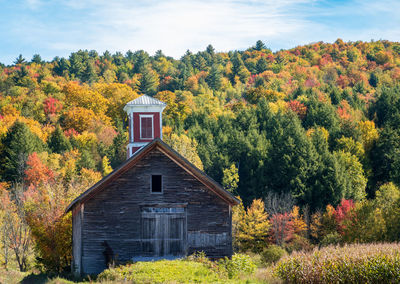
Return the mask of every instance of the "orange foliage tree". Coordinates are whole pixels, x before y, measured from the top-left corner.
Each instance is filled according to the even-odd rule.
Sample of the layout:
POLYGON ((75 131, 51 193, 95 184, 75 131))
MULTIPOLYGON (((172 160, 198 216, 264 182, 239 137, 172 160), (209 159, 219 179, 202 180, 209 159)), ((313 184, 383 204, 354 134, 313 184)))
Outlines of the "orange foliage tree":
POLYGON ((42 183, 46 183, 54 179, 54 174, 40 159, 37 153, 33 152, 30 156, 29 154, 26 164, 27 167, 25 171, 25 176, 24 178, 27 185, 32 185, 37 186, 42 183))

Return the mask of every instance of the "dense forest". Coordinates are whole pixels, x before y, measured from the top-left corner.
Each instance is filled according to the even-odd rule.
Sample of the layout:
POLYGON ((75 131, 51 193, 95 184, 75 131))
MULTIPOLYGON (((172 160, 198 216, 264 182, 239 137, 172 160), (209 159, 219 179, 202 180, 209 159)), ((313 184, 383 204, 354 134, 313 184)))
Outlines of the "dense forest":
MULTIPOLYGON (((205 51, 194 53, 188 51, 178 60, 158 52, 153 56, 141 50, 124 54, 105 52, 101 55, 94 51, 76 51, 67 58, 57 57, 47 63, 37 54, 30 61, 20 55, 11 66, 0 65, 0 178, 4 211, 8 205, 17 216, 24 215, 39 248, 49 241, 39 237, 49 220, 58 217, 63 218, 63 210, 70 200, 121 163, 126 158, 127 122, 122 106, 144 93, 168 103, 164 112, 163 131, 166 141, 228 190, 241 197, 245 206, 250 205, 255 198, 273 202, 273 195, 288 199, 305 214, 321 213, 328 205, 338 209, 379 197, 383 206, 390 203, 386 198, 398 203, 400 179, 400 43, 386 41, 346 42, 339 39, 333 43, 319 42, 273 53, 261 40, 245 51, 216 52, 210 44, 205 51), (19 212, 19 200, 24 200, 23 213, 19 212)), ((40 252, 45 265, 65 266, 65 259, 50 259, 54 251, 65 253, 61 245, 48 252, 40 252)), ((387 227, 382 239, 395 240, 397 226, 389 237, 387 227)), ((378 208, 384 218, 396 215, 383 208, 378 208)), ((69 236, 55 234, 47 238, 64 238, 67 243, 69 236)), ((63 226, 63 221, 53 226, 63 226)), ((396 209, 399 216, 400 204, 396 209)))

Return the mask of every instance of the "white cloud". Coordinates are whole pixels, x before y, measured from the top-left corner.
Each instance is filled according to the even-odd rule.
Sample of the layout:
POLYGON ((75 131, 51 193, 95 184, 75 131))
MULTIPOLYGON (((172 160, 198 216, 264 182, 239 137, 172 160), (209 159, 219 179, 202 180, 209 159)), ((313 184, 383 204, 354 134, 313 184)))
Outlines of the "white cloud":
MULTIPOLYGON (((143 49, 152 54, 160 48, 165 54, 179 58, 188 49, 194 52, 205 49, 208 44, 212 44, 218 51, 224 51, 247 48, 260 38, 272 49, 288 48, 315 41, 334 41, 338 36, 346 40, 365 40, 386 38, 390 40, 399 39, 400 2, 395 0, 385 0, 381 2, 358 0, 338 3, 328 1, 306 0, 224 0, 220 1, 204 0, 166 0, 162 1, 152 0, 60 0, 56 2, 49 0, 23 0, 32 11, 16 18, 14 26, 10 29, 14 38, 35 49, 49 59, 57 55, 64 56, 79 49, 94 49, 102 53, 107 49, 113 52, 143 49), (370 21, 363 25, 359 26, 362 21, 370 21)), ((15 52, 26 54, 23 50, 15 52)))
POLYGON ((42 1, 40 0, 27 0, 25 1, 27 6, 31 9, 35 10, 35 9, 39 8, 40 5, 41 7, 42 1))
MULTIPOLYGON (((140 3, 129 5, 123 1, 117 3, 107 1, 97 2, 91 16, 93 20, 90 28, 93 33, 89 38, 94 48, 115 50, 142 49, 153 52, 160 48, 167 54, 177 57, 182 55, 187 48, 196 51, 204 48, 210 43, 218 50, 229 50, 249 46, 250 41, 253 45, 257 39, 267 40, 274 37, 295 34, 301 32, 309 23, 296 9, 300 3, 312 3, 312 0, 274 1, 221 1, 217 2, 211 1, 195 1, 172 0, 168 1, 152 1, 146 4, 140 3)), ((88 8, 82 5, 81 9, 88 8)))

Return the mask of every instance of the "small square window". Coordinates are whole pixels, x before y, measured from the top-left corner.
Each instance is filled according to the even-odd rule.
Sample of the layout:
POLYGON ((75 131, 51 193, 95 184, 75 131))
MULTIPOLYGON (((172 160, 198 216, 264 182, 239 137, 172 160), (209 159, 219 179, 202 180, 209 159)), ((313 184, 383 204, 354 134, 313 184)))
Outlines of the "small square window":
POLYGON ((162 176, 160 175, 152 175, 151 180, 151 192, 154 193, 162 193, 162 176))

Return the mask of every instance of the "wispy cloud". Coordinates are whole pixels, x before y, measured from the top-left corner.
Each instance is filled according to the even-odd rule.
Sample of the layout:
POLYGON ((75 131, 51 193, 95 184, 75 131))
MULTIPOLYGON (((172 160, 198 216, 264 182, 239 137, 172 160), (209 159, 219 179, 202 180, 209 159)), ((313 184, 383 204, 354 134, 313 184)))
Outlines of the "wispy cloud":
MULTIPOLYGON (((17 1, 12 5, 0 0, 0 9, 3 5, 9 12, 0 12, 0 23, 5 29, 0 32, 0 36, 8 39, 16 55, 37 52, 48 58, 57 55, 64 56, 77 49, 95 49, 101 52, 107 49, 111 51, 122 51, 143 49, 151 53, 159 49, 172 56, 179 57, 188 49, 195 51, 202 50, 209 44, 222 51, 245 48, 253 44, 259 39, 265 41, 273 49, 287 48, 314 41, 332 41, 339 37, 348 40, 366 40, 384 38, 395 40, 399 39, 400 1, 392 0, 375 1, 369 0, 338 1, 296 0, 225 0, 219 1, 201 0, 137 0, 133 1, 123 0, 62 0, 58 1, 42 0, 31 0, 17 1)), ((8 60, 1 56, 1 51, 6 48, 0 47, 0 61, 8 60)))

